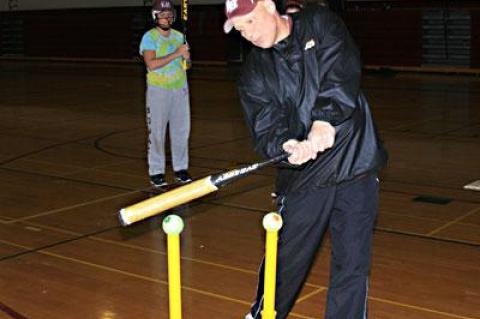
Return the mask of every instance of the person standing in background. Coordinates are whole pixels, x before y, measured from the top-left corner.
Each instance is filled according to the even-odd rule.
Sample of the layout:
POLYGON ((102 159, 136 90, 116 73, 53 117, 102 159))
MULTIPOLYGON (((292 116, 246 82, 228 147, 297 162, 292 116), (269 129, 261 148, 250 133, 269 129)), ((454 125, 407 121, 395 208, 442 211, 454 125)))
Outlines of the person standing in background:
POLYGON ((148 129, 148 165, 150 181, 156 187, 167 186, 165 175, 165 149, 166 129, 168 123, 173 167, 176 182, 186 183, 192 180, 188 172, 189 161, 188 150, 188 143, 190 132, 190 110, 189 93, 186 70, 182 66, 184 60, 189 61, 190 57, 189 48, 185 41, 182 33, 172 28, 176 13, 172 4, 169 0, 154 0, 152 7, 152 17, 156 25, 144 34, 140 44, 140 53, 143 57, 147 70, 146 112, 148 129))

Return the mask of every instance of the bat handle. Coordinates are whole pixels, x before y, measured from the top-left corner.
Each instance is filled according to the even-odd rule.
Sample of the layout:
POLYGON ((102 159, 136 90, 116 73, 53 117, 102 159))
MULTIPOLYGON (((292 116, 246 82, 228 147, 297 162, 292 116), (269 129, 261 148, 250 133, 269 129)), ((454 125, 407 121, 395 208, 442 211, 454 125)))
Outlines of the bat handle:
POLYGON ((265 164, 271 164, 280 162, 287 159, 290 155, 289 153, 284 153, 282 154, 272 158, 265 162, 265 164))
POLYGON ((183 70, 187 70, 191 68, 192 64, 191 60, 189 59, 183 59, 182 62, 182 66, 183 70))
POLYGON ((280 155, 275 157, 274 157, 262 162, 253 164, 242 168, 232 170, 225 173, 218 174, 212 175, 211 180, 213 185, 217 187, 224 186, 232 181, 242 177, 252 172, 260 169, 271 164, 277 163, 288 158, 289 154, 288 153, 284 153, 280 155))
MULTIPOLYGON (((182 62, 182 66, 183 70, 187 70, 191 68, 192 63, 191 59, 187 59, 183 58, 181 64, 182 62)), ((186 37, 184 34, 184 44, 187 44, 186 37)))

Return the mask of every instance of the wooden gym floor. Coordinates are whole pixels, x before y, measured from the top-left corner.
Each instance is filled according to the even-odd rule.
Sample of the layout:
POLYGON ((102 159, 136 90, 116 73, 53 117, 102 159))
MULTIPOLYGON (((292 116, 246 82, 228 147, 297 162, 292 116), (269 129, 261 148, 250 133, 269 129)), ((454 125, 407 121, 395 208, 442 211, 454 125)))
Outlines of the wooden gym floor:
MULTIPOLYGON (((121 228, 116 218, 118 209, 151 196, 146 172, 143 68, 137 65, 2 61, 0 65, 0 298, 0 318, 57 319, 96 319, 168 318, 165 236, 160 229, 161 216, 127 228, 121 228)), ((480 192, 463 190, 462 186, 480 178, 480 78, 475 76, 384 73, 365 73, 363 87, 369 98, 382 136, 390 153, 390 164, 381 174, 381 205, 375 232, 369 303, 370 319, 480 319, 480 192)), ((185 218, 186 226, 182 238, 182 276, 184 317, 190 319, 241 319, 247 311, 254 295, 257 267, 263 255, 262 215, 274 208, 270 197, 274 170, 269 168, 224 188, 217 193, 175 210, 185 218)), ((196 178, 256 160, 235 92, 235 71, 226 68, 196 66, 190 73, 192 101, 191 173, 196 178)), ((327 287, 329 243, 328 235, 304 290, 289 318, 322 318, 327 287)))

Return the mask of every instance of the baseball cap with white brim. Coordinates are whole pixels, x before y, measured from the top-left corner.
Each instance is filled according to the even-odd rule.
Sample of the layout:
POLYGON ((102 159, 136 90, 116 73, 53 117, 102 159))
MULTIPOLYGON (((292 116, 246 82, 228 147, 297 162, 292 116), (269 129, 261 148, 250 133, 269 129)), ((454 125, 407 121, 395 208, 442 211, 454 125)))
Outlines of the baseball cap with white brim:
POLYGON ((233 28, 232 18, 245 15, 249 13, 255 9, 257 2, 256 0, 226 0, 225 5, 225 12, 227 19, 224 24, 224 32, 229 33, 233 28))

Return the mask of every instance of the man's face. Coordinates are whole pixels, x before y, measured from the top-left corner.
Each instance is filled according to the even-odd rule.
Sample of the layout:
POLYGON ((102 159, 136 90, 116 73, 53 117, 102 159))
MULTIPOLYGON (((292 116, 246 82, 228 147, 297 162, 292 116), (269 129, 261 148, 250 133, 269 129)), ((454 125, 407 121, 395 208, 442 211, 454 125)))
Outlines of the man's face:
POLYGON ((275 43, 277 32, 277 27, 274 14, 275 10, 268 10, 266 6, 266 1, 259 1, 253 11, 245 15, 232 18, 233 27, 240 32, 242 36, 256 46, 263 48, 271 48, 275 43))

